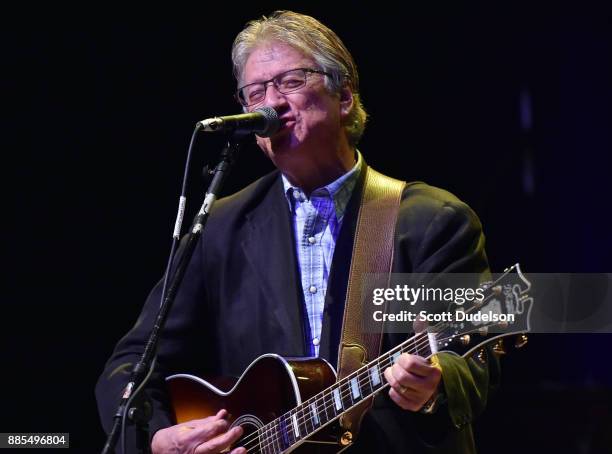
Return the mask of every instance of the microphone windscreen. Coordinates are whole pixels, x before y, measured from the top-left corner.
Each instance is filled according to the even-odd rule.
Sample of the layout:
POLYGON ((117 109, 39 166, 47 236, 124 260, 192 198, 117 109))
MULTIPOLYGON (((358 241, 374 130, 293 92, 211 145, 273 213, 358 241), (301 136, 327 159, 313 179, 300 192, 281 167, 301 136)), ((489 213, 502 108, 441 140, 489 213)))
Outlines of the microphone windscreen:
POLYGON ((280 127, 280 120, 276 111, 276 110, 271 107, 266 106, 257 109, 253 112, 259 112, 264 116, 265 120, 265 126, 263 130, 257 132, 257 135, 261 137, 269 137, 275 133, 280 127))

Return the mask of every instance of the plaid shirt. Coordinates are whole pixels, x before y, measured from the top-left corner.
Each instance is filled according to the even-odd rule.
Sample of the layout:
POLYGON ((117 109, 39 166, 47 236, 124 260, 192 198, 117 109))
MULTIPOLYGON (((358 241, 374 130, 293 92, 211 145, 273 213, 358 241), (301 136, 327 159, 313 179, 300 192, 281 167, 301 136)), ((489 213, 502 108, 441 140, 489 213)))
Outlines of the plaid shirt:
POLYGON ((308 316, 310 340, 309 344, 311 356, 318 356, 325 298, 335 245, 340 231, 345 210, 362 168, 362 155, 357 151, 357 162, 351 170, 333 182, 312 192, 309 200, 300 188, 293 187, 283 174, 282 178, 285 192, 292 214, 298 263, 301 279, 305 308, 308 316))

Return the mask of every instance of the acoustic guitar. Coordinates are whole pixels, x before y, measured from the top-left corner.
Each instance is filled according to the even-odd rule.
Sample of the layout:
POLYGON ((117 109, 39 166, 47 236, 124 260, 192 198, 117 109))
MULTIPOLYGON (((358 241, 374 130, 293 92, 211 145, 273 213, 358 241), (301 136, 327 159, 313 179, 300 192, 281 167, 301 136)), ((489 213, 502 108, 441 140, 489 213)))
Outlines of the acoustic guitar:
POLYGON ((344 413, 389 387, 382 373, 403 353, 415 354, 427 358, 442 351, 463 356, 474 355, 486 355, 485 344, 494 343, 494 352, 503 353, 503 337, 515 336, 517 348, 526 342, 533 299, 529 294, 531 285, 516 264, 495 280, 481 285, 483 298, 476 302, 468 302, 457 308, 464 313, 461 317, 438 323, 413 336, 339 381, 332 366, 322 358, 284 358, 275 354, 265 354, 253 361, 239 378, 207 381, 193 375, 179 374, 167 378, 175 419, 179 423, 214 415, 222 408, 226 408, 231 427, 241 425, 244 430, 243 436, 234 446, 244 446, 249 453, 277 454, 291 452, 340 452, 352 444, 352 433, 341 430, 338 420, 344 413), (470 317, 479 321, 465 321, 465 314, 497 314, 493 321, 483 321, 484 317, 470 317))

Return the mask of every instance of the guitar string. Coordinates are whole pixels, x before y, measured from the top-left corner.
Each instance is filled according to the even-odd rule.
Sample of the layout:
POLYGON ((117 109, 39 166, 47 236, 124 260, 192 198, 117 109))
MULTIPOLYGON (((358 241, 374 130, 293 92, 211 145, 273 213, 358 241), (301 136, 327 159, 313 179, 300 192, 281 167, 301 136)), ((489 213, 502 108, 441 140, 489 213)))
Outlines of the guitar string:
MULTIPOLYGON (((278 422, 271 427, 265 430, 261 437, 261 440, 252 440, 249 444, 253 442, 259 445, 260 451, 264 451, 269 448, 277 449, 284 440, 280 439, 281 432, 277 430, 270 434, 269 431, 278 428, 278 422)), ((321 419, 320 415, 324 411, 327 418, 329 408, 334 409, 332 417, 325 421, 326 424, 338 418, 345 410, 338 414, 337 406, 329 400, 333 396, 333 392, 328 391, 323 393, 318 400, 323 400, 323 405, 317 406, 317 417, 321 419), (331 404, 327 405, 328 401, 331 404)), ((382 380, 379 388, 375 388, 371 383, 370 377, 368 373, 371 367, 359 374, 359 389, 369 382, 371 391, 365 398, 363 397, 356 402, 352 397, 349 407, 359 403, 365 399, 378 393, 390 385, 382 380)), ((305 411, 302 411, 302 416, 297 417, 295 420, 299 428, 304 428, 307 433, 310 432, 307 422, 313 420, 312 413, 307 415, 305 411)), ((286 414, 276 419, 280 422, 290 431, 293 429, 293 417, 287 417, 286 414)), ((388 358, 381 358, 379 364, 384 368, 394 363, 393 357, 388 358)), ((344 399, 351 394, 351 390, 340 395, 341 405, 344 405, 344 399)), ((304 437, 302 435, 300 438, 294 436, 295 441, 288 440, 292 445, 304 437)), ((313 432, 318 429, 314 422, 311 422, 313 432)), ((336 384, 334 388, 340 388, 336 384)), ((246 444, 239 445, 246 447, 246 444)), ((305 402, 302 406, 306 406, 305 402)), ((298 410, 295 415, 300 411, 298 410)))
MULTIPOLYGON (((287 439, 283 437, 278 423, 264 431, 260 440, 252 440, 248 444, 256 443, 253 448, 248 447, 249 451, 254 448, 258 449, 261 452, 265 452, 271 447, 275 453, 277 448, 281 452, 288 447, 281 448, 281 442, 284 447, 286 439, 290 446, 305 437, 298 438, 294 436, 287 439), (295 438, 294 442, 291 438, 295 438)), ((334 393, 324 393, 319 400, 323 399, 323 405, 317 406, 317 416, 321 422, 321 414, 324 413, 327 420, 325 424, 329 423, 342 415, 337 413, 336 407, 333 403, 327 404, 334 393), (328 409, 334 409, 331 417, 328 416, 328 409)), ((304 428, 308 434, 309 431, 307 421, 313 419, 312 416, 307 416, 303 411, 303 415, 295 419, 299 428, 304 428)), ((276 419, 282 420, 283 431, 286 433, 293 430, 293 418, 288 418, 284 415, 276 419)), ((384 383, 380 388, 374 389, 370 395, 372 395, 385 388, 384 383)), ((317 428, 314 422, 311 423, 314 432, 317 428)), ((240 446, 247 448, 247 444, 240 444, 240 446)), ((349 394, 347 393, 340 398, 343 399, 349 394)))
MULTIPOLYGON (((248 444, 254 443, 264 444, 263 448, 267 448, 275 442, 279 442, 280 440, 277 428, 279 422, 283 422, 287 428, 287 422, 292 422, 291 411, 285 413, 251 434, 245 438, 246 444, 240 444, 245 447, 248 444), (270 434, 271 430, 275 433, 270 434)), ((348 387, 346 392, 341 391, 343 386, 348 384, 352 379, 357 378, 358 388, 364 384, 366 379, 370 382, 370 388, 373 389, 370 379, 369 371, 371 368, 366 365, 351 374, 329 388, 339 389, 341 394, 339 396, 342 403, 344 399, 352 394, 352 388, 348 387), (365 373, 366 377, 362 377, 365 373)), ((335 408, 334 404, 327 405, 326 399, 333 396, 333 391, 324 390, 301 404, 303 417, 296 418, 298 429, 303 426, 308 433, 307 420, 313 420, 312 416, 307 416, 304 410, 313 403, 317 404, 318 401, 322 399, 324 404, 322 407, 326 414, 329 408, 335 408), (327 398, 325 394, 330 394, 327 398)), ((433 331, 427 331, 419 333, 390 350, 385 354, 390 357, 384 361, 389 361, 389 365, 394 363, 392 356, 395 350, 401 351, 412 342, 417 354, 419 353, 419 347, 423 348, 429 346, 429 338, 427 334, 433 331)), ((469 308, 468 312, 483 306, 486 301, 496 295, 492 294, 486 296, 478 306, 469 308)), ((437 329, 441 327, 445 329, 451 326, 446 322, 441 322, 436 325, 429 327, 429 329, 437 329)), ((379 388, 371 392, 370 395, 374 395, 386 387, 389 383, 385 383, 379 388)), ((456 336, 451 334, 449 337, 436 339, 439 342, 443 342, 456 336)), ((492 288, 500 279, 487 285, 487 289, 492 288)), ((441 333, 443 331, 434 331, 433 334, 441 333)), ((336 415, 330 419, 332 420, 341 415, 336 415)), ((378 360, 382 365, 383 357, 378 360)), ((351 401, 354 406, 354 400, 351 396, 351 401)), ((295 411, 296 416, 300 410, 295 411)), ((314 423, 311 423, 314 429, 314 423)), ((360 400, 364 400, 363 396, 360 400)))
MULTIPOLYGON (((317 418, 320 418, 321 410, 325 412, 326 419, 328 416, 328 409, 334 408, 333 415, 326 423, 334 420, 339 416, 337 406, 334 406, 335 400, 331 400, 335 390, 340 390, 339 396, 342 407, 346 398, 352 394, 352 388, 347 386, 346 393, 342 388, 355 378, 357 378, 357 385, 360 389, 368 382, 372 392, 366 397, 361 397, 356 404, 386 388, 388 384, 384 382, 377 390, 373 387, 369 373, 373 366, 363 367, 354 373, 355 377, 349 376, 334 385, 334 390, 321 391, 320 396, 314 396, 301 404, 303 416, 299 416, 300 410, 294 411, 295 421, 291 415, 292 411, 285 413, 253 434, 260 440, 255 439, 245 442, 249 445, 254 442, 264 449, 269 448, 272 444, 275 450, 281 443, 279 427, 279 422, 284 426, 283 431, 291 430, 293 420, 298 427, 298 433, 300 427, 309 432, 307 421, 309 420, 313 428, 313 432, 317 429, 311 412, 308 406, 313 403, 317 404, 322 399, 323 405, 317 405, 317 418)), ((412 338, 401 344, 387 353, 388 358, 379 358, 378 365, 384 369, 394 363, 394 349, 404 353, 405 348, 414 348, 417 354, 420 347, 428 346, 423 333, 419 339, 412 338), (409 345, 412 340, 413 346, 409 345)), ((455 336, 438 339, 438 341, 444 341, 455 336)), ((351 396, 351 406, 355 404, 355 399, 351 396)), ((292 437, 296 439, 292 444, 298 441, 299 437, 292 437)), ((241 445, 246 447, 246 444, 241 445)))
MULTIPOLYGON (((274 450, 278 444, 278 447, 281 440, 279 430, 274 430, 274 433, 268 434, 269 430, 278 429, 278 423, 282 422, 284 426, 283 430, 289 429, 293 428, 293 419, 290 415, 291 411, 280 416, 249 436, 257 436, 265 426, 270 426, 259 436, 260 440, 255 439, 249 440, 248 445, 254 442, 262 449, 266 449, 273 445, 274 450)), ((376 394, 389 386, 388 382, 383 382, 379 388, 375 389, 372 387, 369 374, 370 367, 358 374, 359 380, 358 386, 361 387, 366 381, 370 381, 370 387, 372 391, 367 397, 359 399, 362 401, 367 398, 376 394), (364 372, 368 378, 363 378, 364 372)), ((324 390, 315 401, 316 402, 323 399, 323 405, 321 407, 325 412, 326 417, 328 408, 336 408, 332 401, 327 405, 328 398, 333 397, 333 391, 324 390)), ((298 425, 298 429, 302 427, 309 431, 306 421, 314 419, 311 415, 307 415, 305 411, 302 411, 302 415, 295 419, 298 425)), ((390 358, 380 358, 379 361, 384 368, 393 364, 394 360, 391 354, 392 349, 387 354, 390 358), (387 362, 386 366, 383 362, 387 362)), ((326 421, 326 424, 336 419, 347 411, 345 410, 339 414, 335 413, 339 410, 334 410, 334 415, 326 421)), ((351 394, 350 388, 348 392, 341 394, 340 399, 343 401, 347 396, 351 394)), ((332 387, 337 389, 347 383, 338 382, 332 387)), ((313 399, 316 395, 301 404, 300 407, 307 407, 306 403, 313 399)), ((292 437, 296 440, 292 442, 289 440, 292 445, 299 441, 298 437, 292 437)), ((452 338, 453 336, 439 339, 443 341, 452 338)), ((313 432, 317 429, 314 423, 310 423, 313 427, 313 432)), ((356 404, 353 398, 351 398, 351 406, 356 404)), ((246 447, 246 444, 243 443, 239 445, 246 447)), ((408 347, 407 342, 402 346, 408 347)), ((422 341, 420 347, 424 347, 422 341)), ((317 415, 322 414, 318 410, 317 415)), ((297 415, 299 410, 293 414, 297 415)), ((317 405, 317 410, 320 408, 317 405)))
MULTIPOLYGON (((327 404, 328 400, 333 397, 334 390, 340 390, 339 397, 343 403, 344 399, 352 394, 352 388, 348 387, 345 393, 342 388, 350 382, 353 378, 358 378, 358 387, 360 388, 369 380, 372 391, 371 395, 375 394, 386 387, 388 383, 375 390, 371 383, 369 372, 372 367, 366 365, 351 374, 333 385, 331 391, 326 390, 320 393, 320 397, 314 396, 301 404, 302 409, 302 415, 295 419, 298 426, 298 432, 301 426, 308 432, 307 420, 313 420, 312 415, 307 415, 306 412, 308 406, 313 403, 317 404, 319 400, 323 400, 323 406, 316 406, 323 409, 327 418, 327 410, 335 407, 332 400, 328 406, 327 404)), ((278 422, 283 423, 285 427, 291 427, 293 422, 292 411, 282 415, 269 423, 251 435, 261 440, 253 439, 247 442, 249 444, 259 441, 260 447, 263 443, 263 448, 267 448, 274 444, 279 445, 280 440, 278 430, 278 422)), ((397 346, 385 354, 390 358, 379 358, 379 366, 383 366, 383 369, 394 363, 393 354, 400 352, 404 353, 404 348, 414 348, 415 353, 419 354, 419 347, 422 348, 429 346, 429 339, 426 332, 421 332, 397 346), (388 365, 383 363, 388 361, 388 365)), ((440 323, 431 328, 450 327, 445 323, 440 323)), ((448 337, 437 339, 439 343, 456 336, 452 335, 448 337)), ((328 422, 338 417, 337 410, 334 410, 334 416, 328 422)), ((354 398, 351 397, 351 405, 355 404, 354 398)), ((300 410, 296 410, 293 415, 298 415, 300 410)), ((316 428, 314 422, 311 422, 314 431, 316 428)), ((298 438, 294 436, 296 443, 298 438)), ((363 396, 360 401, 364 400, 363 396)))
MULTIPOLYGON (((268 448, 271 444, 278 445, 280 441, 278 427, 278 422, 282 422, 290 430, 293 417, 289 416, 291 412, 288 412, 270 423, 268 427, 261 432, 263 428, 257 431, 261 433, 260 442, 264 448, 268 448), (271 434, 268 432, 275 431, 271 434)), ((317 426, 314 422, 311 410, 308 407, 307 403, 315 397, 312 398, 300 405, 302 408, 302 415, 295 419, 295 422, 298 426, 298 432, 300 427, 304 428, 307 434, 310 430, 307 421, 311 420, 312 432, 317 431, 317 426)), ((376 390, 372 384, 369 373, 372 367, 369 367, 357 374, 359 390, 369 381, 369 387, 372 391, 365 397, 362 396, 357 403, 377 393, 381 390, 385 388, 388 383, 384 383, 376 390)), ((321 410, 325 411, 325 416, 328 417, 328 408, 334 408, 333 402, 329 400, 333 395, 333 391, 325 391, 314 401, 315 405, 319 400, 323 399, 323 405, 317 406, 317 418, 320 418, 321 410), (330 405, 326 405, 329 401, 330 405)), ((342 383, 340 382, 332 387, 339 389, 343 393, 339 396, 342 401, 341 405, 344 405, 344 399, 352 393, 352 388, 347 388, 345 393, 341 387, 348 384, 348 382, 342 383)), ((380 358, 379 365, 385 368, 394 362, 392 351, 387 352, 388 358, 380 358)), ((335 409, 333 415, 326 423, 335 419, 339 416, 335 409)), ((403 353, 404 347, 410 347, 407 341, 400 349, 403 353)), ((351 397, 351 406, 356 404, 355 399, 351 397)), ((293 415, 299 415, 300 410, 296 410, 293 415)), ((414 347, 418 351, 417 343, 414 343, 414 347)), ((439 339, 443 341, 451 337, 439 339)), ((423 342, 420 342, 420 346, 423 347, 423 342)), ((295 442, 299 440, 296 436, 295 442)))
MULTIPOLYGON (((293 418, 287 418, 285 414, 275 420, 276 423, 261 429, 258 431, 265 430, 261 434, 260 440, 251 440, 246 443, 259 442, 263 448, 267 448, 271 445, 278 445, 280 441, 280 431, 276 430, 279 426, 279 422, 284 424, 290 427, 291 425, 287 423, 289 419, 293 420, 293 418)), ((319 416, 324 410, 326 418, 328 418, 328 410, 331 408, 335 408, 333 404, 328 405, 329 399, 333 396, 333 392, 325 391, 314 401, 319 404, 316 409, 319 416), (322 404, 318 401, 322 400, 322 404)), ((299 423, 296 417, 296 421, 300 427, 304 427, 307 420, 313 417, 304 415, 305 416, 299 417, 299 423)), ((334 419, 338 416, 335 411, 333 415, 326 423, 334 419)), ((343 400, 349 394, 343 393, 341 397, 343 400)), ((306 406, 309 401, 305 401, 301 406, 306 406)), ((247 447, 247 444, 241 443, 241 446, 247 447)), ((365 380, 363 380, 360 384, 361 385, 365 384, 365 380)), ((363 373, 360 378, 364 378, 363 373)), ((308 426, 304 428, 308 431, 308 426)), ((334 387, 338 387, 337 383, 334 387)), ((374 386, 370 386, 373 390, 374 386)), ((314 423, 311 424, 315 427, 314 423)))
MULTIPOLYGON (((244 440, 255 437, 255 439, 247 441, 247 443, 256 442, 258 438, 262 438, 266 441, 272 437, 272 442, 278 441, 277 428, 279 422, 286 423, 289 418, 291 411, 283 414, 256 431, 244 440)), ((428 345, 429 339, 426 332, 418 333, 417 334, 389 351, 385 354, 390 356, 403 348, 404 346, 408 347, 411 342, 412 342, 418 355, 419 348, 428 345)), ((327 393, 331 398, 333 391, 324 390, 301 404, 300 407, 306 407, 313 403, 317 404, 322 399, 324 404, 322 408, 326 411, 334 405, 327 405, 327 393)), ((332 386, 335 389, 340 388, 351 380, 353 375, 359 376, 361 380, 361 375, 368 372, 372 367, 366 367, 374 362, 374 361, 364 366, 343 379, 332 386)), ((449 324, 441 322, 429 328, 438 329, 441 327, 447 328, 449 324)), ((350 392, 349 391, 341 396, 341 399, 345 398, 350 392)), ((307 417, 305 415, 301 420, 305 421, 307 417)))
MULTIPOLYGON (((358 378, 357 385, 360 389, 367 383, 372 391, 366 398, 385 388, 385 383, 381 380, 382 385, 377 389, 372 384, 370 377, 370 371, 373 366, 368 368, 364 366, 332 386, 340 391, 338 396, 343 405, 346 398, 352 394, 352 387, 345 390, 341 389, 355 378, 358 378), (352 374, 356 376, 351 378, 352 374)), ((246 443, 258 442, 266 448, 275 443, 280 441, 278 430, 276 430, 279 422, 284 423, 285 427, 291 427, 293 424, 286 424, 293 422, 293 418, 288 415, 292 412, 287 412, 266 425, 245 439, 246 440, 250 437, 258 437, 257 433, 261 432, 260 440, 252 439, 246 443)), ((327 410, 331 408, 338 408, 334 404, 335 401, 330 400, 334 395, 334 390, 326 390, 320 393, 319 397, 314 396, 301 404, 300 407, 305 407, 301 415, 295 421, 299 428, 304 427, 308 433, 308 427, 306 422, 313 419, 312 415, 307 415, 305 411, 312 403, 317 404, 321 399, 324 405, 317 405, 317 413, 325 412, 326 418, 328 414, 327 410), (313 398, 314 402, 310 402, 313 398)), ((422 348, 428 345, 428 339, 420 339, 416 341, 416 336, 407 341, 386 353, 387 358, 381 357, 378 361, 383 370, 394 363, 393 355, 395 350, 405 352, 403 347, 414 347, 414 352, 418 353, 419 347, 422 348), (410 340, 414 345, 410 346, 410 340)), ((335 419, 339 416, 336 412, 339 410, 334 410, 333 415, 326 423, 335 419)), ((418 334, 423 338, 427 337, 424 332, 418 334)), ((355 399, 351 397, 351 406, 355 404, 355 399)), ((314 422, 312 422, 313 430, 316 429, 314 422)), ((359 401, 365 400, 363 396, 359 401)), ((239 445, 246 447, 245 443, 239 445)), ((298 414, 299 410, 293 413, 298 414)))

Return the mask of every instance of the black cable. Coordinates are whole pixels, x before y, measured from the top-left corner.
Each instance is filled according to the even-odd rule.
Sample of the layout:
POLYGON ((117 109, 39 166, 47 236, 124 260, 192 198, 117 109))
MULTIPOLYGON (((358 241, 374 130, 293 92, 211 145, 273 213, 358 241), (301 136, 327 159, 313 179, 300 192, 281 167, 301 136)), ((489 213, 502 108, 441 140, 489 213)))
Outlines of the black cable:
MULTIPOLYGON (((166 296, 168 281, 180 239, 181 227, 187 200, 186 193, 191 165, 193 147, 198 133, 201 128, 201 123, 198 122, 192 134, 188 149, 180 193, 179 204, 168 261, 166 266, 160 302, 160 307, 166 296)), ((120 436, 121 440, 122 453, 126 454, 126 439, 125 435, 126 427, 126 417, 129 411, 131 402, 145 386, 149 380, 156 364, 156 351, 150 352, 150 345, 147 345, 139 362, 134 369, 139 365, 146 364, 150 356, 152 357, 151 364, 145 376, 141 382, 131 395, 126 404, 122 414, 121 428, 121 432, 120 436)), ((153 347, 157 350, 157 344, 153 347)))

